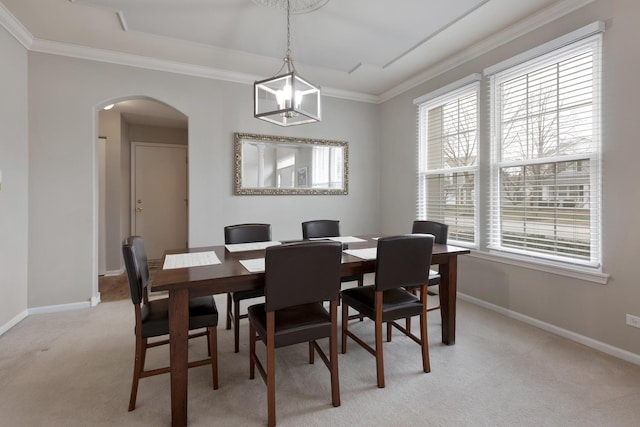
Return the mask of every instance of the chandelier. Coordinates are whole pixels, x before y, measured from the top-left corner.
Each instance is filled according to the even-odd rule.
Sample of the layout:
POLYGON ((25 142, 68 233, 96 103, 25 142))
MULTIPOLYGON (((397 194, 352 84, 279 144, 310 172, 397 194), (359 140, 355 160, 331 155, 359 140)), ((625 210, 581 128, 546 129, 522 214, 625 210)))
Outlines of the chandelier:
MULTIPOLYGON (((312 84, 301 77, 295 69, 291 55, 290 41, 291 37, 290 22, 290 17, 292 10, 291 0, 254 0, 255 3, 279 8, 284 1, 286 7, 287 27, 287 48, 283 65, 274 77, 254 82, 254 117, 282 126, 290 126, 321 121, 321 113, 320 87, 312 84)), ((296 12, 301 13, 316 10, 329 0, 308 0, 304 1, 298 0, 296 12)))

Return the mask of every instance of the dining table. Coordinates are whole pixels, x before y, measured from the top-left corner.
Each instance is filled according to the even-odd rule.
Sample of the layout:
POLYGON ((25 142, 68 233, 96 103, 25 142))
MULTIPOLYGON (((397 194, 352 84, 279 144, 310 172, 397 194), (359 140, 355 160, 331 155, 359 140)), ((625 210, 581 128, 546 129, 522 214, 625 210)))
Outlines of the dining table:
MULTIPOLYGON (((165 251, 160 269, 154 273, 151 283, 151 291, 168 291, 169 307, 171 408, 172 426, 182 427, 187 425, 188 353, 188 315, 189 299, 193 297, 220 294, 244 290, 258 289, 264 287, 264 271, 249 271, 240 261, 264 258, 265 249, 258 249, 243 251, 231 251, 224 245, 171 250, 165 251), (200 252, 209 255, 215 253, 218 263, 178 268, 164 268, 168 256, 179 254, 195 254, 200 252)), ((457 265, 458 256, 470 253, 469 249, 445 244, 434 244, 431 264, 439 265, 440 280, 439 291, 442 326, 442 342, 447 345, 455 345, 456 322, 457 265)), ((348 243, 342 244, 348 251, 343 251, 341 275, 345 277, 375 272, 376 259, 366 259, 350 254, 349 250, 374 248, 380 235, 357 236, 348 243)))

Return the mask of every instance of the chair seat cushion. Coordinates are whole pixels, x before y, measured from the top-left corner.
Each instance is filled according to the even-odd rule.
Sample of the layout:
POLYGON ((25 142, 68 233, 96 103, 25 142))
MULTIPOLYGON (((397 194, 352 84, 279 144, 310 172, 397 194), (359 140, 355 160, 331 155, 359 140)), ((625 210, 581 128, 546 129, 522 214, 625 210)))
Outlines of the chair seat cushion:
POLYGON ((355 281, 362 280, 363 276, 361 275, 357 275, 355 276, 349 276, 341 277, 340 281, 343 283, 355 281))
MULTIPOLYGON (((419 299, 404 289, 400 288, 383 291, 383 312, 382 321, 386 322, 402 318, 411 317, 421 314, 422 310, 422 305, 419 299)), ((373 284, 368 286, 357 287, 346 289, 341 292, 342 302, 352 307, 362 314, 372 319, 375 319, 375 288, 373 284)))
POLYGON ((430 270, 428 286, 439 285, 441 277, 439 273, 435 271, 431 270, 430 270))
POLYGON ((255 289, 242 291, 237 291, 232 293, 232 297, 234 302, 236 302, 248 299, 260 297, 264 296, 264 288, 255 289))
MULTIPOLYGON (((441 277, 440 274, 436 271, 432 270, 431 269, 429 273, 429 277, 428 286, 440 285, 441 277)), ((420 287, 406 287, 406 289, 417 289, 420 287)))
MULTIPOLYGON (((163 299, 153 300, 141 307, 142 321, 142 337, 146 338, 169 334, 168 309, 168 297, 163 299)), ((213 296, 205 296, 190 299, 189 304, 189 330, 197 329, 206 327, 217 326, 218 322, 218 311, 213 296)))
MULTIPOLYGON (((280 347, 298 343, 306 342, 331 336, 331 324, 330 315, 321 303, 311 303, 275 311, 275 347, 280 347)), ((249 321, 252 322, 260 339, 266 342, 266 317, 265 304, 258 304, 248 307, 248 313, 249 321)))

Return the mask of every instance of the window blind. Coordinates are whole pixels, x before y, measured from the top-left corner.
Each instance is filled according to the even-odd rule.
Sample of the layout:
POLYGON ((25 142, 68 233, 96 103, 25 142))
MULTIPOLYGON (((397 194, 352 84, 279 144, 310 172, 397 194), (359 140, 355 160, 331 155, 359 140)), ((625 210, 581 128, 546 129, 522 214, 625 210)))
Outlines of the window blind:
POLYGON ((417 205, 416 209, 417 219, 423 220, 427 219, 449 224, 448 241, 467 246, 477 246, 477 189, 478 115, 479 82, 475 81, 424 102, 418 104, 418 128, 419 132, 418 155, 417 205))
POLYGON ((522 63, 490 75, 492 154, 491 168, 489 248, 527 256, 599 267, 601 258, 600 227, 600 190, 601 186, 600 157, 600 68, 601 34, 599 33, 522 63))

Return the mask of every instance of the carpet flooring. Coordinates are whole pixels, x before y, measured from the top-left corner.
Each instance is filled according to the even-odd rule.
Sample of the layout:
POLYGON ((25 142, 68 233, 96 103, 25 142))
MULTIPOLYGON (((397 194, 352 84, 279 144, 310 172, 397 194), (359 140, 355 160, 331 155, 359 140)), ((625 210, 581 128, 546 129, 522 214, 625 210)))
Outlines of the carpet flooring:
MULTIPOLYGON (((429 335, 432 373, 422 374, 419 346, 398 333, 384 347, 386 389, 377 389, 374 358, 350 340, 347 353, 339 355, 341 406, 335 409, 331 404, 329 373, 321 361, 308 365, 306 344, 276 350, 276 387, 277 421, 280 426, 625 426, 640 426, 640 367, 460 300, 458 307, 457 343, 452 347, 441 344, 439 311, 429 313, 429 335)), ((93 308, 30 316, 0 337, 0 426, 170 426, 169 375, 141 379, 136 411, 127 412, 134 353, 134 311, 128 299, 104 302, 93 308)), ((213 391, 208 366, 189 370, 189 426, 261 426, 266 424, 266 389, 260 377, 248 380, 248 323, 242 321, 240 353, 233 353, 233 333, 219 326, 220 389, 213 391)), ((157 348, 149 351, 147 367, 160 367, 168 362, 168 348, 157 348)), ((353 329, 368 342, 373 343, 373 324, 354 321, 353 329)), ((205 338, 190 342, 190 356, 196 359, 206 354, 205 338)), ((224 312, 224 295, 215 297, 220 310, 224 312)))

